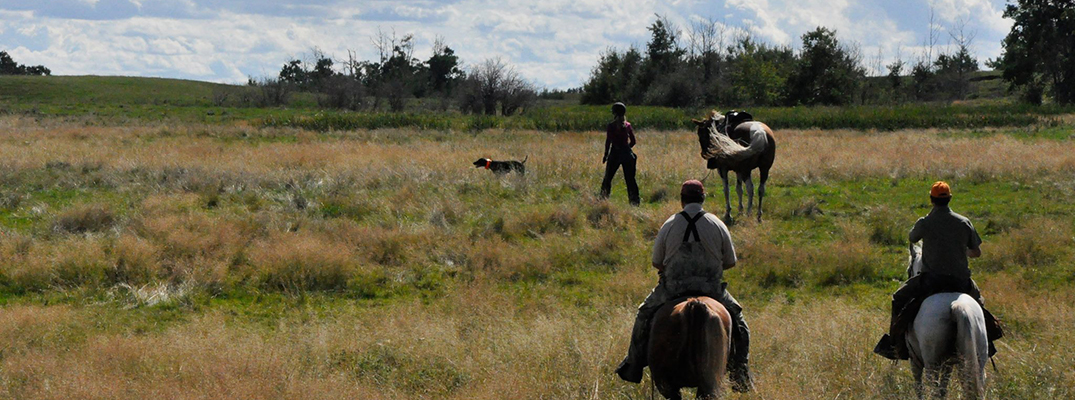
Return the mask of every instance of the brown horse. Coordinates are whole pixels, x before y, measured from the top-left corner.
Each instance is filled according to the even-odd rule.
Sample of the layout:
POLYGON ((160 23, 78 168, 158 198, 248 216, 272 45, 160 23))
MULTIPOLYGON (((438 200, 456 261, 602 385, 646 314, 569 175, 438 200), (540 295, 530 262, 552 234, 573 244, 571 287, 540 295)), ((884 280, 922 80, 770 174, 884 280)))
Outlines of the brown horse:
POLYGON ((734 171, 737 176, 737 192, 739 200, 739 213, 743 212, 742 186, 746 184, 748 193, 747 214, 750 214, 753 201, 753 183, 751 175, 753 169, 760 169, 760 183, 758 187, 757 220, 761 222, 762 212, 762 203, 765 193, 765 186, 772 166, 775 160, 776 144, 772 131, 767 125, 752 121, 745 122, 728 128, 725 116, 713 111, 706 120, 692 120, 696 125, 702 156, 707 161, 707 169, 717 169, 723 181, 723 191, 726 202, 726 213, 722 219, 726 222, 731 222, 731 211, 728 180, 728 171, 734 171), (767 145, 760 153, 746 159, 736 159, 731 153, 744 150, 740 143, 749 142, 751 124, 761 124, 766 133, 767 145))
POLYGON ((659 392, 667 399, 680 399, 680 389, 686 387, 697 387, 697 399, 710 399, 719 397, 731 344, 731 316, 723 305, 710 297, 700 296, 667 303, 658 310, 653 319, 649 344, 649 361, 652 379, 659 392))

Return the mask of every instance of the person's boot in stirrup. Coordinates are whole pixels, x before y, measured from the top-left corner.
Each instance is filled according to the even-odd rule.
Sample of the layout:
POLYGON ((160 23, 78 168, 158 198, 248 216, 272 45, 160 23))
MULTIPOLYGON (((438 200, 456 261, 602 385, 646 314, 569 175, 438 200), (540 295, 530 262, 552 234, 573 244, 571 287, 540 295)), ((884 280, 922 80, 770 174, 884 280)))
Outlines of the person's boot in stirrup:
POLYGON ((637 383, 641 382, 643 375, 643 370, 647 363, 646 352, 648 349, 648 320, 643 318, 636 317, 636 321, 632 330, 631 342, 628 350, 628 354, 620 364, 615 371, 620 378, 628 382, 637 383))

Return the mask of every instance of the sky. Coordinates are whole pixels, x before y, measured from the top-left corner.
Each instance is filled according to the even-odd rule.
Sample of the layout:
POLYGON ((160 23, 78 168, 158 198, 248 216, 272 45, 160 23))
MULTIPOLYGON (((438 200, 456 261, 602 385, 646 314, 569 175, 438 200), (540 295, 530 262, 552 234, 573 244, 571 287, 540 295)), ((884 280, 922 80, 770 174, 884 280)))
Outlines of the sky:
POLYGON ((715 22, 729 40, 738 32, 747 32, 764 42, 800 48, 802 35, 820 25, 835 30, 840 41, 857 46, 868 69, 887 64, 898 58, 908 62, 923 58, 929 36, 931 12, 937 33, 934 54, 943 50, 961 30, 971 41, 971 51, 982 63, 1001 54, 1001 42, 1013 22, 1002 17, 1005 0, 543 0, 363 0, 359 1, 337 0, 0 0, 0 48, 22 64, 47 66, 54 75, 115 75, 177 78, 229 83, 245 83, 249 77, 275 76, 287 60, 309 58, 315 47, 339 62, 352 53, 364 61, 378 58, 371 39, 379 33, 414 36, 416 58, 429 58, 433 42, 439 37, 469 66, 497 57, 515 67, 522 76, 542 88, 563 89, 582 86, 602 52, 636 46, 642 49, 649 40, 648 28, 660 14, 679 26, 686 40, 691 24, 715 22))

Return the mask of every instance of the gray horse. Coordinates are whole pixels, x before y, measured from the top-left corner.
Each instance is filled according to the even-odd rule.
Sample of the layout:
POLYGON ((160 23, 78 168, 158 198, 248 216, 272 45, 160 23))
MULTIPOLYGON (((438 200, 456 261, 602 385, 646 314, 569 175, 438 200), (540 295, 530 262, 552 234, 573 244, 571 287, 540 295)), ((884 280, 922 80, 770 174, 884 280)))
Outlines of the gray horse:
MULTIPOLYGON (((988 359, 988 343, 983 309, 970 295, 952 292, 943 292, 927 297, 923 302, 908 333, 905 338, 910 355, 910 360, 919 398, 924 398, 930 391, 935 398, 945 398, 952 369, 958 365, 965 399, 980 399, 985 397, 985 365, 988 359), (926 384, 922 384, 924 375, 926 384)), ((922 265, 919 246, 911 246, 910 274, 916 275, 921 271, 922 265)))

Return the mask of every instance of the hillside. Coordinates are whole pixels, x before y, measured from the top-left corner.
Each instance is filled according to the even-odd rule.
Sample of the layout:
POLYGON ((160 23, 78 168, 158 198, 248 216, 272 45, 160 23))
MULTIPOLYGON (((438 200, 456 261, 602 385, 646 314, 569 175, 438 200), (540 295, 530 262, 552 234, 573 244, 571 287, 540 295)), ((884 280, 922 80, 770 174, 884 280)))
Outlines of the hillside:
POLYGON ((154 105, 167 104, 179 106, 209 106, 213 90, 226 85, 198 81, 157 78, 106 76, 0 76, 0 102, 11 104, 47 104, 80 105, 85 104, 108 105, 154 105))

